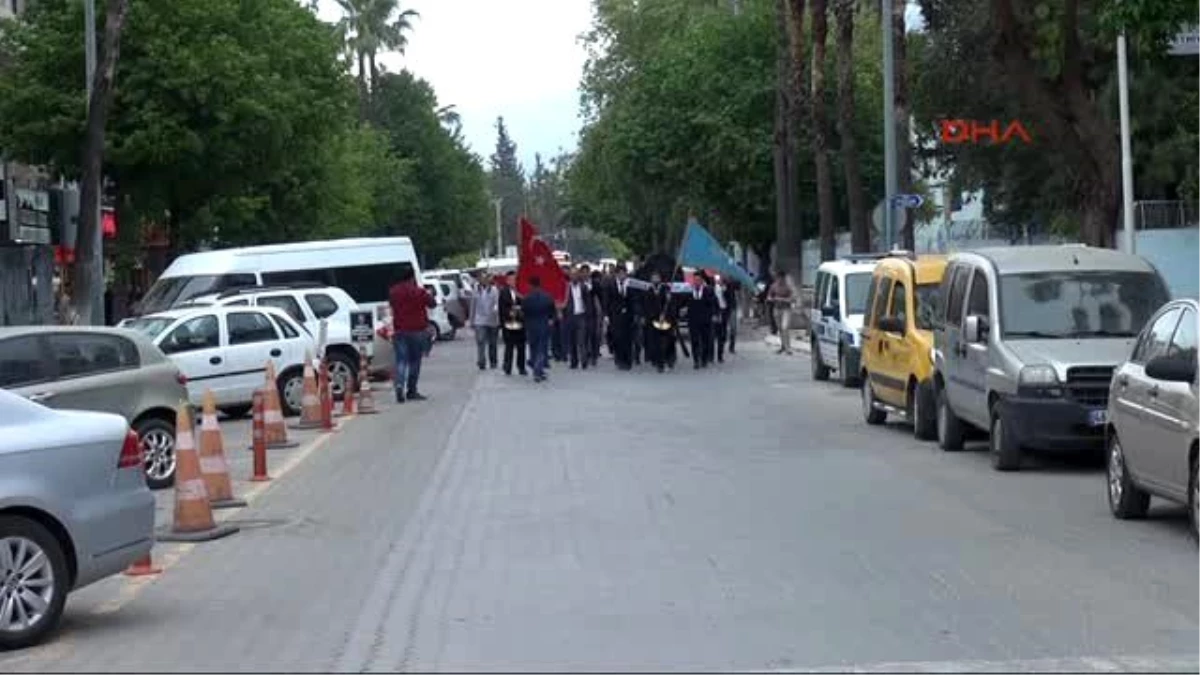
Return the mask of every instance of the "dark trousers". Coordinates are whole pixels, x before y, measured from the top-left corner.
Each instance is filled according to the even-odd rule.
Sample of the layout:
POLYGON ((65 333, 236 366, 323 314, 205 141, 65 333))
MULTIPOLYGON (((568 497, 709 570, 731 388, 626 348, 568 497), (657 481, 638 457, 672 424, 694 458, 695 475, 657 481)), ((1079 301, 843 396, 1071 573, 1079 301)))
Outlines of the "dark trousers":
POLYGON ((689 334, 692 352, 693 361, 698 366, 706 366, 712 361, 712 356, 711 352, 713 347, 712 326, 709 322, 701 324, 689 324, 689 334))
POLYGON ((503 331, 504 341, 503 370, 507 374, 511 374, 515 354, 518 372, 522 374, 526 373, 526 339, 524 330, 512 331, 506 329, 503 331))
POLYGON ((404 331, 395 333, 393 343, 396 365, 395 389, 399 392, 406 388, 408 394, 417 393, 422 360, 429 337, 427 331, 404 331))
POLYGON ((611 347, 615 363, 619 368, 626 369, 632 366, 632 353, 633 327, 631 318, 624 316, 615 316, 612 322, 612 343, 611 347))
POLYGON ((673 350, 673 345, 671 332, 649 327, 645 332, 645 348, 647 361, 656 368, 661 369, 667 366, 668 362, 667 358, 668 350, 673 350))
POLYGON ((497 367, 497 347, 498 327, 494 326, 475 326, 474 330, 477 348, 477 364, 480 369, 484 369, 488 364, 492 368, 497 367))
POLYGON ((585 315, 564 315, 562 322, 563 326, 563 338, 569 358, 571 368, 578 368, 581 362, 585 369, 589 365, 590 357, 587 336, 587 327, 585 315))
POLYGON ((562 361, 566 360, 566 347, 563 335, 562 321, 556 319, 551 321, 548 327, 548 336, 549 350, 553 358, 558 361, 562 361))
POLYGON ((600 353, 600 346, 602 341, 600 321, 599 317, 595 316, 587 316, 583 322, 585 335, 585 352, 587 363, 593 366, 597 364, 600 353))
POLYGON ((529 345, 529 352, 530 364, 535 378, 540 379, 545 378, 545 370, 548 360, 549 343, 552 339, 552 331, 548 325, 527 324, 526 328, 529 345))
POLYGON ((646 330, 641 318, 635 318, 633 322, 632 338, 631 342, 632 356, 632 360, 634 364, 640 364, 642 360, 642 356, 645 349, 645 338, 646 330))
POLYGON ((718 361, 723 361, 725 350, 726 341, 728 336, 727 326, 723 316, 722 320, 714 322, 712 329, 716 357, 718 361))

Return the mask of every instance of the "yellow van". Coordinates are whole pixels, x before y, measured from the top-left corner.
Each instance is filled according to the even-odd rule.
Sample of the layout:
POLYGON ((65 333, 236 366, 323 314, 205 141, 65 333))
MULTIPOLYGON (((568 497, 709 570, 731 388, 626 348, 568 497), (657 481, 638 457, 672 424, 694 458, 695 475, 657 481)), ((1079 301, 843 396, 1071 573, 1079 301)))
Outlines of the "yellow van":
POLYGON ((864 420, 869 425, 883 424, 890 413, 912 423, 917 438, 927 441, 936 437, 936 398, 933 383, 933 323, 942 281, 947 265, 947 256, 907 254, 887 257, 875 267, 867 301, 862 334, 861 392, 864 420))

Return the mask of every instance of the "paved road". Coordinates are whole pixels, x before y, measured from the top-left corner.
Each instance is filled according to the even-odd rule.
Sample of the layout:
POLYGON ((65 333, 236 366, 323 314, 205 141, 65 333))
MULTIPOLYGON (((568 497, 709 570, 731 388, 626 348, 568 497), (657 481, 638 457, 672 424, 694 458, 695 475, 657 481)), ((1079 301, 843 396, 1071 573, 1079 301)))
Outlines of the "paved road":
POLYGON ((457 343, 439 346, 426 370, 430 402, 387 407, 381 415, 359 418, 287 458, 282 475, 232 518, 246 529, 222 542, 155 549, 168 570, 147 583, 112 579, 73 596, 61 636, 46 646, 0 657, 0 671, 714 670, 1198 670, 1197 552, 1181 510, 1157 508, 1148 522, 1118 523, 1108 515, 1097 468, 1055 461, 1015 475, 994 473, 982 452, 943 454, 899 427, 870 429, 861 424, 855 392, 809 381, 806 356, 776 357, 760 342, 748 342, 736 360, 714 370, 667 373, 572 372, 556 366, 545 386, 474 369, 468 335, 457 343))

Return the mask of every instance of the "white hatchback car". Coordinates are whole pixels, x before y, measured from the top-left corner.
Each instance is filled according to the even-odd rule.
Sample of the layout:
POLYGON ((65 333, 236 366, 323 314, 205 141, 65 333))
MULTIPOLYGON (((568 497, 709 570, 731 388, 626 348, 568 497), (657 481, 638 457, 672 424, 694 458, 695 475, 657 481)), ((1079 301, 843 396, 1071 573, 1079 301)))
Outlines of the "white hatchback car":
POLYGON ((186 377, 190 402, 200 406, 205 390, 211 390, 220 408, 231 416, 244 416, 251 408, 254 391, 262 386, 267 361, 274 363, 279 391, 284 414, 298 415, 302 409, 304 363, 306 354, 315 356, 316 343, 313 336, 284 312, 275 308, 238 306, 226 307, 213 306, 170 310, 122 322, 123 327, 142 333, 171 358, 186 377))
MULTIPOLYGON (((263 286, 233 289, 217 294, 199 297, 187 303, 186 307, 221 306, 238 306, 271 307, 282 310, 314 336, 319 336, 320 321, 325 321, 327 326, 324 355, 327 356, 333 396, 340 401, 347 383, 358 377, 359 359, 358 347, 352 340, 350 327, 351 312, 359 308, 349 294, 340 288, 312 283, 298 283, 278 286, 263 286)), ((373 344, 366 345, 368 360, 373 356, 373 344)))

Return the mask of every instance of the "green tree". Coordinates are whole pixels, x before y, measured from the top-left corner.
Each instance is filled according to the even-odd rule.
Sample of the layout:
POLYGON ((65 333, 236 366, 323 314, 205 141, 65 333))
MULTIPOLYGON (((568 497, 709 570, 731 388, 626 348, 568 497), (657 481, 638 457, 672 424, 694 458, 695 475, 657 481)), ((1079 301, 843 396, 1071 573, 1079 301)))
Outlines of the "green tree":
POLYGON ((380 73, 376 58, 382 53, 394 52, 404 54, 408 41, 408 33, 413 29, 413 21, 419 17, 419 13, 411 9, 402 9, 400 0, 336 0, 344 15, 337 25, 339 36, 345 41, 357 64, 357 77, 360 94, 365 102, 371 90, 378 82, 380 73))
MULTIPOLYGON (((382 204, 384 196, 361 197, 363 187, 336 172, 343 167, 378 162, 360 175, 386 171, 397 181, 406 175, 394 161, 369 150, 353 115, 353 88, 339 61, 340 45, 333 30, 292 0, 177 0, 132 3, 117 69, 115 99, 107 130, 105 175, 117 184, 122 222, 166 224, 175 250, 187 250, 202 242, 223 241, 245 243, 301 240, 327 234, 368 230, 380 215, 348 204, 382 204)), ((0 144, 15 158, 72 178, 80 175, 79 156, 83 130, 83 41, 81 4, 70 0, 46 0, 33 4, 21 21, 4 24, 0 46, 11 62, 0 76, 0 144)), ((388 190, 404 192, 393 182, 388 190)))
POLYGON ((464 246, 473 248, 486 242, 491 211, 487 199, 486 177, 477 157, 468 151, 456 137, 442 125, 438 113, 441 109, 431 85, 407 71, 395 74, 386 73, 381 76, 373 98, 373 117, 387 137, 393 153, 409 167, 415 189, 411 194, 393 204, 393 208, 374 230, 378 233, 412 236, 426 266, 463 250, 464 246))
POLYGON ((517 145, 510 135, 503 118, 498 116, 495 126, 497 133, 495 150, 490 159, 490 168, 488 176, 491 198, 501 200, 501 236, 505 245, 518 243, 517 223, 520 216, 526 212, 526 204, 527 194, 525 172, 517 156, 517 145))

